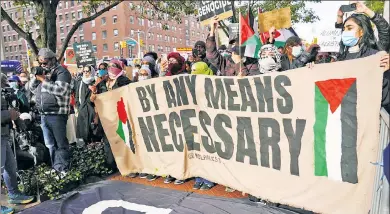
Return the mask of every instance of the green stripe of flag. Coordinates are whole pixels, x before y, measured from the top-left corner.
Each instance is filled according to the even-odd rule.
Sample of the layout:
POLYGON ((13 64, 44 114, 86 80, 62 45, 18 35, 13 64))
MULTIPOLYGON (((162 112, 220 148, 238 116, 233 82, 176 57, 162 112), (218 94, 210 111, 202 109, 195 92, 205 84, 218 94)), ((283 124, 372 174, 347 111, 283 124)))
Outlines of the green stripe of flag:
POLYGON ((122 123, 119 119, 118 126, 118 127, 116 131, 117 133, 121 138, 121 139, 125 141, 125 134, 123 130, 122 123))
POLYGON ((328 103, 317 86, 315 86, 315 111, 314 138, 314 142, 315 174, 317 176, 326 176, 328 175, 326 159, 326 131, 328 112, 328 103))

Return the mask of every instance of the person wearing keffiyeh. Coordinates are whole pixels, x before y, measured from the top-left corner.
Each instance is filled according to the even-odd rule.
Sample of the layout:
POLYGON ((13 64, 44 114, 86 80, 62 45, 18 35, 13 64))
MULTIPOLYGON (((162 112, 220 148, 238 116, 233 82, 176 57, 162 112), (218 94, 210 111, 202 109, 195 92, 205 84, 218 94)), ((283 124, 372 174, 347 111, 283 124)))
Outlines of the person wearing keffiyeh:
POLYGON ((269 44, 262 46, 260 52, 260 58, 259 62, 260 72, 263 74, 274 72, 277 72, 281 70, 281 55, 278 50, 277 47, 272 44, 269 44))

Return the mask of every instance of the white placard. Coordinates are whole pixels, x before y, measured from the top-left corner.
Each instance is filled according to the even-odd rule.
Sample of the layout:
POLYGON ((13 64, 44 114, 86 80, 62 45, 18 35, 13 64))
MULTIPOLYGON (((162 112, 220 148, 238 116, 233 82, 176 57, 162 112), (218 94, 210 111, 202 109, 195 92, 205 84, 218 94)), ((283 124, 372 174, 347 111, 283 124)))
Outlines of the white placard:
POLYGON ((341 40, 341 29, 330 28, 326 28, 319 31, 319 33, 317 37, 317 44, 321 47, 320 52, 339 52, 339 44, 341 40))

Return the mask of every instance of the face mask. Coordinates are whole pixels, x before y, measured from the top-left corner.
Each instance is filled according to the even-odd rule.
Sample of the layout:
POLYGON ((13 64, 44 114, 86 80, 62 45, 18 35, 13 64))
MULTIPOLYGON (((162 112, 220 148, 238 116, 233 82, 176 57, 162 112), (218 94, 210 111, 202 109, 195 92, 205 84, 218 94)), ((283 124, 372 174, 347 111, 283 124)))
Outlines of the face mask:
POLYGON ((147 76, 139 76, 138 79, 140 81, 147 80, 150 78, 147 76))
POLYGON ((267 57, 260 60, 260 67, 262 71, 264 71, 265 74, 266 72, 274 70, 277 66, 276 62, 275 61, 272 57, 267 57))
POLYGON ((19 86, 17 82, 10 82, 9 85, 10 87, 16 90, 20 89, 19 88, 19 86))
POLYGON ((341 36, 343 44, 348 47, 352 47, 356 45, 360 39, 355 37, 356 33, 356 31, 354 30, 350 31, 343 31, 342 35, 341 36))
POLYGON ((118 77, 122 74, 123 74, 123 71, 121 69, 113 67, 109 67, 108 70, 108 74, 110 79, 116 79, 118 77))
POLYGON ((292 55, 296 58, 300 56, 303 52, 304 51, 302 46, 296 46, 292 48, 292 55))
POLYGON ((98 70, 98 76, 101 77, 105 75, 107 75, 108 71, 107 73, 107 70, 103 69, 99 69, 101 70, 98 70))
POLYGON ((172 73, 170 74, 175 75, 179 73, 179 72, 182 68, 182 66, 180 64, 176 63, 172 64, 169 64, 168 66, 168 70, 172 73))

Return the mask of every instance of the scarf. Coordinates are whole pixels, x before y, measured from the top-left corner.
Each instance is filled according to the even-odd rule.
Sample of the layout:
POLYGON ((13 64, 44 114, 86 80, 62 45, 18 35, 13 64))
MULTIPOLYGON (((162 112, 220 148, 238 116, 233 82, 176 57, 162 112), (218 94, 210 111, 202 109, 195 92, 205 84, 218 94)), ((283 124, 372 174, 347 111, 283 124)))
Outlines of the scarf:
POLYGON ((192 65, 192 69, 191 74, 200 75, 198 74, 203 75, 213 75, 213 71, 211 70, 205 62, 197 62, 192 65))
POLYGON ((260 58, 259 63, 260 71, 262 74, 279 71, 281 67, 281 55, 277 49, 277 47, 272 44, 268 44, 263 46, 262 45, 260 52, 260 58), (271 52, 271 54, 267 56, 262 56, 262 53, 266 51, 269 52, 271 52))

